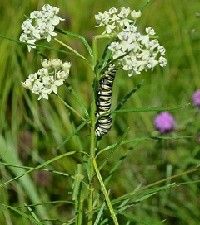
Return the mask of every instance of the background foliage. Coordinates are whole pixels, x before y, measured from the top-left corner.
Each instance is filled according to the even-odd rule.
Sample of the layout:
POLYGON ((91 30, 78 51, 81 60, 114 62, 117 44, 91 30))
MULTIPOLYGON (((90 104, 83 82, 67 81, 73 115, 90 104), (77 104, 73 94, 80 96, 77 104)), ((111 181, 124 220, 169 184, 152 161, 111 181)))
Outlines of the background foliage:
MULTIPOLYGON (((126 93, 142 82, 142 86, 124 106, 125 112, 114 114, 114 125, 108 136, 99 144, 103 148, 119 141, 119 137, 131 141, 103 154, 100 159, 107 162, 102 171, 104 177, 109 177, 107 188, 111 188, 111 195, 113 199, 133 191, 138 187, 147 185, 176 174, 183 174, 174 179, 168 179, 163 182, 162 186, 175 182, 181 185, 173 185, 163 190, 157 189, 153 192, 134 196, 133 206, 122 215, 121 221, 129 220, 131 224, 156 224, 198 225, 200 218, 199 178, 198 168, 200 157, 200 143, 198 135, 200 128, 200 114, 190 104, 192 92, 200 87, 200 19, 197 14, 200 10, 200 0, 152 0, 146 5, 147 1, 136 0, 128 1, 62 0, 58 1, 26 0, 9 0, 0 2, 0 34, 13 39, 18 40, 21 30, 21 25, 25 15, 46 3, 50 3, 61 8, 61 15, 67 19, 63 27, 87 37, 90 43, 93 36, 98 32, 95 26, 94 16, 98 11, 102 11, 113 6, 127 6, 138 9, 143 9, 143 16, 140 22, 141 28, 148 26, 153 26, 159 36, 159 40, 167 49, 168 66, 164 71, 159 69, 139 76, 130 78, 125 74, 119 72, 114 86, 113 105, 116 106, 126 93), (177 131, 165 139, 152 138, 155 134, 152 120, 158 111, 170 108, 177 121, 177 131), (192 169, 191 173, 184 174, 184 172, 192 169), (126 112, 133 110, 139 112, 126 112), (118 163, 122 166, 117 168, 118 163)), ((72 181, 69 176, 75 174, 76 164, 82 160, 82 156, 77 157, 69 156, 49 165, 47 170, 33 170, 27 175, 6 184, 5 182, 24 173, 29 169, 45 162, 58 155, 75 150, 86 151, 89 146, 89 132, 87 128, 82 129, 78 134, 70 138, 81 122, 70 113, 56 96, 52 96, 49 101, 42 100, 38 102, 35 96, 21 87, 21 83, 29 74, 39 68, 41 57, 36 53, 28 54, 25 47, 1 37, 0 42, 0 135, 0 155, 1 159, 0 172, 2 182, 0 198, 0 224, 18 225, 25 224, 37 224, 37 211, 42 218, 50 218, 53 224, 61 224, 68 221, 72 215, 72 203, 67 203, 71 198, 71 189, 72 181), (24 209, 25 204, 46 203, 39 206, 24 209), (63 141, 67 142, 58 148, 63 141), (27 222, 27 218, 33 222, 27 222)), ((71 59, 73 66, 71 75, 70 84, 60 89, 60 95, 73 106, 84 112, 81 102, 89 109, 90 100, 91 72, 84 63, 79 61, 71 54, 67 55, 49 50, 40 50, 46 55, 53 57, 58 56, 62 58, 71 59), (75 97, 70 86, 76 91, 75 97)), ((64 41, 70 44, 84 54, 84 49, 78 41, 62 37, 64 41)), ((99 54, 106 44, 102 41, 99 45, 99 54)))

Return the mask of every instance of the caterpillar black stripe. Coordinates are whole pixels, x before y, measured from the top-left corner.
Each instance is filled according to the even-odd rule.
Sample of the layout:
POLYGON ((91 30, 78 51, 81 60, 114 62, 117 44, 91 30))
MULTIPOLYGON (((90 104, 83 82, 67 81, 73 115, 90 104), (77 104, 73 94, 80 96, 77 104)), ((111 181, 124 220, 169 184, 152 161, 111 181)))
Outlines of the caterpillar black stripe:
POLYGON ((107 69, 104 73, 102 78, 100 79, 99 84, 97 95, 97 99, 96 103, 97 107, 96 117, 97 115, 96 130, 96 134, 97 138, 100 138, 107 133, 111 129, 112 125, 111 107, 112 101, 112 90, 113 82, 115 78, 116 73, 116 69, 114 64, 110 64, 107 69))

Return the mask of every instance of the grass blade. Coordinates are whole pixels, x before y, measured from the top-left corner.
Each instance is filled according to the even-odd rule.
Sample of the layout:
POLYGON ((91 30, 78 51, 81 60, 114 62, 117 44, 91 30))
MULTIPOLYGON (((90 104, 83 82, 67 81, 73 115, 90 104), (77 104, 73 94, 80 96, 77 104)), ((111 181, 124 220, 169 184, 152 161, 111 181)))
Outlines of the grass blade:
POLYGON ((101 186, 102 191, 104 195, 108 208, 111 214, 111 216, 115 225, 119 225, 116 215, 112 206, 112 204, 109 198, 108 193, 104 184, 103 181, 102 177, 98 169, 97 164, 95 159, 93 159, 93 165, 98 179, 101 186))
MULTIPOLYGON (((29 174, 22 168, 11 168, 12 173, 16 175, 16 177, 18 177, 22 175, 20 174, 24 174, 21 180, 20 179, 20 184, 26 192, 29 197, 34 204, 40 201, 40 198, 37 192, 36 188, 33 183, 29 176, 26 176, 29 174)), ((0 155, 2 160, 9 164, 12 164, 21 165, 21 163, 18 157, 14 147, 13 147, 12 143, 7 140, 6 142, 3 138, 3 137, 0 136, 0 155)), ((39 207, 38 210, 39 215, 43 218, 47 218, 48 217, 45 208, 41 207, 39 207)), ((1 184, 0 187, 4 185, 2 184, 1 184)))
POLYGON ((25 172, 20 175, 16 176, 15 178, 11 179, 4 183, 0 185, 0 187, 4 187, 11 183, 12 182, 17 180, 23 177, 24 176, 29 174, 36 170, 42 169, 43 168, 50 164, 52 164, 52 163, 61 159, 67 156, 70 156, 76 153, 76 151, 72 151, 61 155, 59 155, 51 159, 46 161, 42 164, 41 164, 34 168, 32 168, 25 172))
POLYGON ((41 222, 36 220, 31 216, 27 214, 26 213, 21 211, 22 210, 17 209, 14 207, 10 206, 0 203, 1 206, 6 208, 16 213, 22 217, 28 220, 34 224, 39 225, 45 225, 41 222))

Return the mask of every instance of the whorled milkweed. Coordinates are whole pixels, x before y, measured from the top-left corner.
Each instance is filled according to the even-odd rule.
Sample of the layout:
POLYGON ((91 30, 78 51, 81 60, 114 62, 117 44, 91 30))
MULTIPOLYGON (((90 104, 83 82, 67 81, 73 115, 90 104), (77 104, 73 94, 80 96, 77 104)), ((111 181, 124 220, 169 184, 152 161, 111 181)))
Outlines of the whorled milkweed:
POLYGON ((97 116, 96 129, 96 134, 97 138, 101 138, 104 135, 108 133, 112 126, 111 103, 112 105, 112 90, 113 82, 115 78, 116 72, 116 68, 114 64, 110 64, 104 73, 102 77, 99 81, 99 85, 98 88, 96 105, 97 107, 96 118, 97 116))

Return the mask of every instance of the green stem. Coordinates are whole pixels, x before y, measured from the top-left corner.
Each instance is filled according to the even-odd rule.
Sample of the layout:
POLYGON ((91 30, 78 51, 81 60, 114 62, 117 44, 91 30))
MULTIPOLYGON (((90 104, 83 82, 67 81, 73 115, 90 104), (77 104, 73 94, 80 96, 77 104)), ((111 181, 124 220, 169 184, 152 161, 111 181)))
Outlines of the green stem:
POLYGON ((90 192, 88 202, 88 220, 87 225, 93 225, 93 189, 90 189, 90 192))
POLYGON ((82 173, 82 165, 80 164, 78 164, 77 169, 77 175, 76 173, 75 180, 73 189, 72 200, 76 201, 75 202, 76 216, 76 225, 82 225, 83 214, 83 198, 82 181, 84 177, 82 173))
MULTIPOLYGON (((95 115, 96 109, 95 96, 93 96, 93 100, 94 99, 91 106, 91 130, 90 151, 90 155, 88 167, 89 171, 88 170, 89 187, 90 195, 89 193, 88 206, 88 225, 93 225, 93 185, 92 183, 94 175, 93 160, 94 156, 95 158, 95 153, 97 145, 96 137, 95 132, 96 117, 95 115)), ((95 87, 95 83, 94 86, 94 93, 93 93, 94 95, 96 90, 95 87)))
POLYGON ((88 171, 89 187, 90 195, 89 193, 88 206, 88 221, 87 225, 93 225, 93 212, 94 214, 93 201, 94 198, 93 193, 94 189, 93 188, 93 178, 95 174, 95 169, 93 163, 93 161, 96 156, 97 144, 97 140, 95 131, 96 125, 96 95, 98 83, 98 74, 96 74, 95 70, 96 64, 97 66, 98 52, 98 40, 110 37, 107 35, 98 35, 93 38, 92 45, 92 50, 93 54, 92 61, 92 65, 94 76, 93 83, 92 88, 93 86, 93 100, 91 106, 90 122, 91 128, 90 150, 90 156, 88 164, 88 171))
POLYGON ((93 162, 93 158, 95 157, 97 146, 97 140, 95 132, 96 120, 96 114, 95 116, 96 110, 96 101, 97 81, 97 74, 95 74, 94 69, 97 63, 97 51, 98 53, 97 46, 97 39, 99 39, 95 36, 92 43, 92 49, 93 55, 92 60, 93 66, 92 64, 94 74, 93 85, 92 83, 93 91, 93 96, 91 105, 90 122, 91 128, 90 151, 90 156, 88 162, 88 173, 89 185, 89 189, 88 208, 88 220, 87 225, 93 225, 93 215, 94 211, 93 206, 93 197, 94 199, 93 192, 93 179, 95 171, 94 172, 93 162))
POLYGON ((82 185, 81 183, 80 191, 80 195, 78 203, 79 203, 78 208, 77 224, 78 225, 82 225, 83 216, 82 212, 83 214, 83 198, 82 194, 83 196, 82 185))

